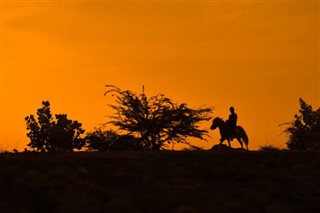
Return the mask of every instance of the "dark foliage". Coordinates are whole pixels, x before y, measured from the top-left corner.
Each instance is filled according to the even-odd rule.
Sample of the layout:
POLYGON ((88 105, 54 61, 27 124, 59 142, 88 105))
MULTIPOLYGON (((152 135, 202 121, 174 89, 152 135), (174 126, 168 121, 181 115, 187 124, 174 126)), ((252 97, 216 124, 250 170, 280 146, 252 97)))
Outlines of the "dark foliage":
POLYGON ((137 139, 131 135, 120 135, 116 133, 116 132, 112 130, 108 130, 104 131, 101 129, 96 129, 93 131, 88 133, 86 137, 85 136, 86 144, 87 148, 92 151, 130 151, 143 150, 143 147, 142 147, 137 139))
POLYGON ((210 120, 211 108, 202 108, 192 109, 187 106, 187 104, 179 104, 173 103, 170 99, 165 97, 162 93, 148 98, 143 90, 141 94, 136 94, 128 90, 122 90, 112 85, 107 85, 107 90, 105 94, 111 94, 115 97, 117 105, 109 105, 115 112, 110 118, 112 119, 106 124, 111 124, 118 128, 120 135, 130 136, 137 139, 133 141, 138 141, 140 147, 144 150, 159 150, 164 148, 167 144, 174 143, 182 143, 189 144, 186 139, 189 137, 194 137, 204 140, 204 136, 208 134, 208 130, 200 129, 199 122, 210 120))
POLYGON ((270 145, 266 145, 262 146, 259 147, 259 151, 280 151, 281 149, 271 144, 270 145))
POLYGON ((30 139, 30 142, 27 146, 37 151, 58 152, 73 151, 75 148, 80 150, 84 144, 84 139, 81 138, 81 134, 83 134, 85 130, 81 128, 82 124, 77 121, 73 121, 67 118, 67 114, 56 114, 54 119, 51 113, 49 101, 42 101, 42 107, 37 110, 37 120, 34 115, 27 116, 25 119, 28 131, 27 135, 30 139))
POLYGON ((293 122, 287 123, 285 124, 289 126, 285 131, 289 136, 289 139, 287 143, 288 148, 292 150, 320 150, 320 108, 314 111, 313 112, 312 106, 307 104, 304 100, 300 98, 299 101, 300 107, 299 114, 295 114, 293 122))

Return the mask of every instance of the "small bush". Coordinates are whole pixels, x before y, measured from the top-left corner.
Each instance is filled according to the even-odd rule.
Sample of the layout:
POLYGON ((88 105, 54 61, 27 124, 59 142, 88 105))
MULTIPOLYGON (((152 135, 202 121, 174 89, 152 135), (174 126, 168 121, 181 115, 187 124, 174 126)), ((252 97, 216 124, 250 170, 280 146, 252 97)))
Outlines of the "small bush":
POLYGON ((263 145, 265 146, 260 146, 259 149, 259 151, 280 151, 281 149, 273 145, 263 145))

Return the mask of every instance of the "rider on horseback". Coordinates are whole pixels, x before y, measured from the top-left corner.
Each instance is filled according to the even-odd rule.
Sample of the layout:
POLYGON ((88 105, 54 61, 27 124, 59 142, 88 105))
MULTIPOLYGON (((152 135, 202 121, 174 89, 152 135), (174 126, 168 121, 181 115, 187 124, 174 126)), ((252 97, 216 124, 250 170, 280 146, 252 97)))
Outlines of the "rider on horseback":
POLYGON ((213 130, 217 128, 219 129, 221 138, 220 139, 220 146, 223 142, 223 141, 227 140, 228 142, 229 147, 231 147, 230 141, 234 140, 232 139, 237 139, 241 146, 242 149, 243 147, 243 142, 246 146, 247 151, 248 149, 248 144, 249 140, 247 135, 245 131, 242 126, 237 126, 237 115, 234 111, 234 107, 230 107, 230 111, 231 113, 228 120, 225 122, 222 118, 218 117, 214 118, 211 125, 210 129, 213 130))
POLYGON ((235 129, 237 125, 237 115, 234 111, 234 107, 231 106, 230 109, 231 114, 229 115, 229 119, 225 122, 227 122, 228 130, 229 128, 230 137, 231 139, 234 134, 235 130, 235 129))

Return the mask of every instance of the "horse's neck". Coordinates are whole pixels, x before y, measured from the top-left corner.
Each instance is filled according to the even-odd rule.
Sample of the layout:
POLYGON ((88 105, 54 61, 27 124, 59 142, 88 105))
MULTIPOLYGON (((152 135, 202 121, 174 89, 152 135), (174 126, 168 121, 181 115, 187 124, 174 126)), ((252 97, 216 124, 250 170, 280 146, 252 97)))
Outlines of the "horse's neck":
POLYGON ((221 135, 225 135, 226 133, 226 123, 222 121, 221 121, 220 125, 218 127, 221 135))
POLYGON ((226 126, 226 124, 222 119, 219 126, 219 128, 224 129, 226 126))

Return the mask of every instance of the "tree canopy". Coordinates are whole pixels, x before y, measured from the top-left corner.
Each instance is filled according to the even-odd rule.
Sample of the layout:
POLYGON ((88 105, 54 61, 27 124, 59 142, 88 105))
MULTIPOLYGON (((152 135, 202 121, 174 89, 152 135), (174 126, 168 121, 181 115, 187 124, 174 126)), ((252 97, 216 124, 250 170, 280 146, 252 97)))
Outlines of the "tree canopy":
POLYGON ((292 150, 320 150, 320 108, 313 110, 312 106, 308 104, 301 98, 299 100, 300 108, 299 113, 294 115, 294 120, 291 122, 285 124, 288 126, 285 131, 289 136, 289 139, 287 143, 288 148, 292 150))
POLYGON ((122 136, 132 136, 139 142, 139 146, 144 150, 159 150, 164 148, 167 144, 174 143, 179 143, 190 144, 187 140, 188 137, 198 138, 204 140, 208 134, 208 130, 200 128, 199 123, 203 121, 207 121, 211 119, 211 115, 212 109, 207 107, 193 108, 189 108, 186 103, 180 104, 174 103, 173 101, 162 94, 155 95, 148 98, 143 89, 142 93, 136 94, 129 90, 124 90, 112 85, 106 85, 107 90, 104 95, 112 94, 115 99, 116 104, 108 104, 114 110, 113 114, 108 117, 112 119, 106 123, 111 124, 117 128, 117 132, 122 136))

